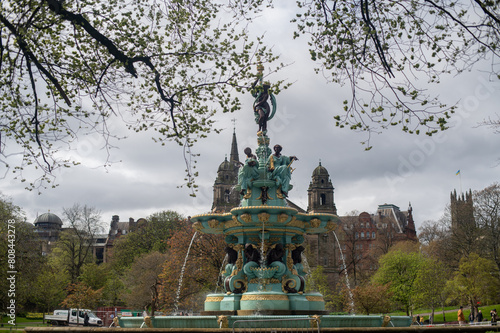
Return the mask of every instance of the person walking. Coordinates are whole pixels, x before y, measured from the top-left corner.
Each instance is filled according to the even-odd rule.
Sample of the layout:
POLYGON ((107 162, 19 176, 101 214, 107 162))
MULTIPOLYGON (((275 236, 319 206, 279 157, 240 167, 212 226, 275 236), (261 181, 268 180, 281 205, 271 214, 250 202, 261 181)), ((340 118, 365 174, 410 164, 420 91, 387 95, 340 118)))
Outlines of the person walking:
POLYGON ((494 309, 490 311, 491 319, 491 324, 492 326, 496 326, 497 324, 498 319, 498 315, 496 309, 494 309))
POLYGON ((464 325, 465 323, 465 317, 463 311, 463 306, 460 306, 460 307, 457 313, 457 317, 459 324, 460 325, 464 325))

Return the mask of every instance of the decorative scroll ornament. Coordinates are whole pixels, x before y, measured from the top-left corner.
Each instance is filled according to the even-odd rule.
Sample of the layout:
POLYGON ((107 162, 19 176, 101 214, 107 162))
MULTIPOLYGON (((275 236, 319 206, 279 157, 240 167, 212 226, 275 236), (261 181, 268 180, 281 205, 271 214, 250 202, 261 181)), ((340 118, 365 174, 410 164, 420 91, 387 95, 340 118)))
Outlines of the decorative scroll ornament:
POLYGON ((288 293, 290 289, 291 290, 295 289, 297 286, 297 282, 293 279, 284 279, 286 278, 282 279, 282 290, 284 293, 288 293))

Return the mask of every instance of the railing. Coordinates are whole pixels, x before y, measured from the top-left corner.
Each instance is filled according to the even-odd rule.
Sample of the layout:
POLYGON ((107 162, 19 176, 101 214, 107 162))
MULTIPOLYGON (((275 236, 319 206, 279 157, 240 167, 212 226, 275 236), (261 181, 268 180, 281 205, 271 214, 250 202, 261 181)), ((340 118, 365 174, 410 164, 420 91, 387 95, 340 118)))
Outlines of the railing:
POLYGON ((232 327, 233 333, 240 332, 256 333, 320 333, 320 323, 318 318, 305 318, 293 318, 271 319, 258 319, 238 320, 234 321, 232 327))

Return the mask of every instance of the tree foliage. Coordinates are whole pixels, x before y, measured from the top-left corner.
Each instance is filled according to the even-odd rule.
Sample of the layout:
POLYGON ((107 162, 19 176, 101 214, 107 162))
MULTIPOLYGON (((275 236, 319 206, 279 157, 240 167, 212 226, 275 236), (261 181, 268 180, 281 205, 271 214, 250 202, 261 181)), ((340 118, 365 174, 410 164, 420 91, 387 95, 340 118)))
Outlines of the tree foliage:
POLYGON ((484 237, 481 237, 481 244, 486 250, 486 255, 495 262, 495 263, 500 274, 500 183, 495 183, 482 190, 474 192, 474 212, 477 223, 483 230, 484 237))
POLYGON ((64 287, 69 283, 65 275, 61 273, 58 269, 49 264, 45 264, 40 270, 37 275, 35 282, 32 296, 37 306, 43 311, 49 312, 51 310, 56 308, 60 305, 67 295, 64 287))
MULTIPOLYGON (((250 39, 244 21, 235 17, 235 9, 241 9, 249 15, 254 5, 238 8, 240 3, 225 4, 208 0, 184 1, 163 1, 87 0, 78 2, 58 0, 5 0, 0 7, 0 118, 2 163, 8 167, 12 156, 22 154, 22 162, 10 168, 24 182, 23 169, 30 167, 42 172, 37 180, 29 179, 28 188, 54 185, 53 170, 59 167, 66 167, 79 163, 75 156, 60 153, 75 148, 79 137, 91 133, 97 133, 103 137, 102 147, 107 152, 113 145, 113 139, 120 136, 111 123, 114 117, 121 120, 133 131, 155 130, 154 139, 162 144, 173 140, 186 147, 187 153, 193 142, 215 129, 212 117, 217 112, 231 112, 240 108, 240 101, 230 94, 233 89, 240 90, 247 86, 254 76, 251 66, 258 62, 256 53, 264 64, 276 59, 263 47, 259 38, 250 39)), ((195 174, 188 165, 188 183, 195 174)))
POLYGON ((100 224, 100 213, 96 208, 85 205, 74 204, 71 208, 63 208, 65 219, 69 224, 69 228, 61 232, 58 240, 53 250, 53 262, 61 268, 61 271, 68 274, 71 283, 76 283, 82 272, 82 269, 85 264, 90 263, 94 260, 92 250, 97 234, 103 230, 100 224))
POLYGON ((393 250, 381 257, 379 261, 379 269, 373 277, 373 282, 384 285, 389 284, 389 290, 392 294, 392 300, 396 303, 400 304, 409 316, 409 311, 414 302, 415 291, 416 289, 415 282, 420 268, 423 262, 423 258, 421 254, 417 252, 404 252, 400 250, 393 250))
POLYGON ((447 128, 449 119, 455 111, 455 105, 449 106, 426 90, 429 84, 438 84, 445 74, 458 74, 473 67, 477 62, 486 58, 491 64, 491 77, 496 80, 500 74, 498 66, 500 33, 499 4, 494 1, 469 0, 463 1, 418 1, 410 0, 394 1, 344 0, 338 1, 304 0, 298 2, 300 10, 295 19, 298 26, 294 36, 309 35, 311 59, 319 63, 318 72, 322 71, 329 81, 350 85, 352 92, 352 99, 344 101, 344 113, 335 117, 337 126, 370 132, 375 132, 393 125, 401 126, 403 131, 418 134, 422 127, 428 135, 447 128))
POLYGON ((384 285, 372 284, 366 284, 364 285, 360 285, 353 289, 352 291, 355 308, 355 313, 360 314, 365 314, 367 315, 375 313, 386 313, 390 312, 392 304, 391 303, 391 298, 392 294, 389 290, 390 286, 389 284, 384 285))
MULTIPOLYGON (((324 271, 324 266, 319 265, 312 269, 307 278, 306 284, 308 291, 316 291, 323 295, 325 302, 325 308, 331 311, 338 307, 339 303, 344 300, 336 299, 336 293, 334 293, 331 283, 328 281, 326 273, 324 271)), ((344 308, 343 306, 340 306, 340 310, 344 308)))
POLYGON ((176 231, 184 226, 183 216, 174 211, 162 211, 153 214, 146 219, 146 221, 140 222, 136 230, 120 237, 115 241, 112 256, 112 264, 120 272, 129 267, 137 257, 143 254, 156 251, 162 253, 166 253, 169 248, 168 241, 176 231))
POLYGON ((455 273, 453 279, 448 282, 448 286, 451 291, 451 297, 459 301, 470 304, 473 307, 477 307, 478 302, 485 303, 498 299, 498 290, 500 287, 500 281, 497 269, 495 263, 491 260, 483 258, 473 252, 469 257, 463 257, 460 261, 459 269, 455 273))
POLYGON ((218 283, 225 254, 224 250, 226 246, 222 235, 200 234, 195 232, 189 221, 184 221, 184 226, 173 235, 168 242, 170 248, 168 260, 165 262, 161 276, 162 283, 160 296, 167 312, 174 310, 176 306, 180 309, 195 310, 201 311, 203 303, 206 293, 215 291, 218 283))
POLYGON ((151 315, 154 316, 154 314, 159 305, 160 300, 158 296, 161 283, 159 276, 163 269, 163 265, 168 256, 165 254, 158 252, 152 252, 150 253, 144 254, 137 258, 129 269, 125 273, 124 278, 124 282, 126 289, 123 296, 128 306, 140 309, 151 309, 151 315))
POLYGON ((418 271, 415 282, 415 294, 414 301, 416 306, 422 308, 431 309, 432 313, 432 318, 434 318, 435 309, 441 306, 444 312, 444 308, 448 293, 448 289, 446 287, 446 282, 450 277, 450 272, 444 264, 436 259, 432 258, 426 258, 418 271))
POLYGON ((67 288, 68 294, 61 304, 63 306, 69 308, 88 309, 92 309, 96 308, 99 304, 102 292, 102 289, 95 290, 88 286, 82 282, 76 283, 70 283, 67 288))
POLYGON ((34 304, 32 294, 35 287, 35 283, 38 272, 43 266, 45 259, 41 254, 38 236, 33 228, 33 225, 24 221, 24 214, 21 208, 16 205, 8 198, 0 194, 0 291, 0 303, 6 307, 9 303, 8 294, 15 293, 15 299, 19 310, 34 304), (12 274, 11 272, 16 270, 16 281, 14 290, 10 287, 10 283, 7 279, 12 274))

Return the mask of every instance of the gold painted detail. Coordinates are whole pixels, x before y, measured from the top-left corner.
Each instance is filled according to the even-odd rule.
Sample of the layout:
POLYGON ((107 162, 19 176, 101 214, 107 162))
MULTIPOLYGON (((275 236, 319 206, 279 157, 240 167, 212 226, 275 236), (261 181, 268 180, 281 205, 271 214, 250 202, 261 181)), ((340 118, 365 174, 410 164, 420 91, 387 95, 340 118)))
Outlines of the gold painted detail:
POLYGON ((222 296, 207 296, 205 300, 205 302, 218 302, 222 301, 224 297, 222 296))
POLYGON ((240 216, 240 220, 241 220, 246 223, 248 223, 252 222, 252 219, 251 214, 246 213, 241 215, 240 216))
POLYGON ((287 257, 286 262, 288 270, 290 270, 292 273, 293 274, 297 275, 297 271, 293 268, 294 264, 293 265, 292 251, 299 245, 295 244, 291 243, 292 244, 288 244, 284 247, 287 249, 287 257))
POLYGON ((336 229, 337 228, 337 224, 336 224, 332 221, 331 220, 327 222, 326 228, 328 231, 332 231, 336 229))
POLYGON ((148 328, 153 328, 152 320, 150 316, 146 316, 144 319, 144 323, 146 324, 148 328))
POLYGON ((252 192, 251 188, 247 188, 245 195, 242 197, 245 199, 250 199, 252 194, 252 192))
POLYGON ((277 198, 282 199, 284 199, 283 192, 282 194, 281 188, 281 184, 276 191, 277 198))
POLYGON ((197 231, 201 231, 203 228, 202 224, 200 222, 196 222, 193 224, 193 228, 197 231))
POLYGON ((269 221, 270 215, 271 214, 263 212, 259 214, 258 215, 259 221, 264 223, 269 221))
POLYGON ((306 296, 306 298, 308 301, 315 302, 324 302, 324 300, 322 296, 306 296))
POLYGON ((297 220, 295 216, 293 217, 292 217, 291 221, 286 224, 287 227, 293 227, 304 228, 304 222, 297 220))
POLYGON ((282 283, 282 291, 286 293, 287 293, 285 287, 291 288, 295 288, 297 286, 297 282, 293 279, 287 279, 283 278, 282 283))
POLYGON ((321 224, 321 220, 320 220, 316 218, 315 218, 311 220, 310 223, 313 228, 318 228, 321 224))
POLYGON ((321 322, 321 316, 317 315, 313 315, 312 317, 311 315, 310 325, 311 323, 311 328, 318 328, 321 322))
POLYGON ((288 220, 289 215, 284 213, 282 213, 278 215, 277 220, 278 223, 282 223, 286 222, 287 218, 288 220))
POLYGON ((220 328, 228 328, 229 326, 229 324, 228 317, 223 315, 219 315, 217 321, 218 323, 220 328))
POLYGON ((241 299, 241 301, 287 301, 289 300, 287 295, 281 295, 277 294, 279 295, 243 295, 241 299))
POLYGON ((210 228, 214 229, 218 227, 219 227, 220 222, 219 221, 215 219, 212 219, 208 221, 208 226, 209 224, 210 228))
POLYGON ((248 288, 246 276, 245 279, 241 279, 235 280, 233 284, 235 288, 240 289, 241 289, 242 292, 246 292, 248 288))
POLYGON ((225 223, 225 228, 230 228, 240 226, 244 225, 242 223, 238 221, 236 216, 232 216, 232 220, 225 223))

